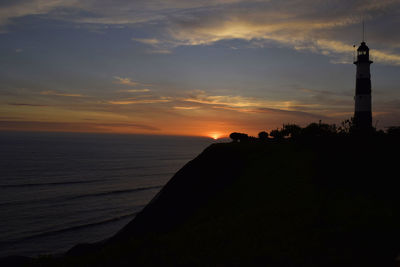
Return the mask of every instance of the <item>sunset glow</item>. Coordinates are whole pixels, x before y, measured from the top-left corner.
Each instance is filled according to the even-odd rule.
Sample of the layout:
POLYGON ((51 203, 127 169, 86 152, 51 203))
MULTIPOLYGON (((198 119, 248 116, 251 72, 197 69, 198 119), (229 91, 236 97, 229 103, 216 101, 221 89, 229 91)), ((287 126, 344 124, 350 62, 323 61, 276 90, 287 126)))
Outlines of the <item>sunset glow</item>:
POLYGON ((222 135, 221 133, 220 133, 215 132, 211 133, 207 136, 209 136, 215 140, 219 139, 222 135))
POLYGON ((126 1, 74 1, 60 0, 47 5, 38 0, 7 1, 0 6, 0 53, 3 59, 0 63, 0 130, 92 132, 206 136, 216 139, 227 136, 232 132, 244 132, 256 137, 259 131, 275 129, 285 123, 304 125, 317 121, 339 124, 353 115, 356 70, 353 64, 353 45, 361 42, 361 22, 364 17, 368 42, 374 62, 371 68, 372 82, 374 123, 380 128, 400 124, 400 98, 398 89, 400 61, 400 40, 397 27, 400 17, 394 12, 400 8, 399 1, 381 1, 375 5, 367 1, 361 9, 358 1, 332 1, 328 3, 317 1, 243 1, 175 1, 170 0, 126 1))

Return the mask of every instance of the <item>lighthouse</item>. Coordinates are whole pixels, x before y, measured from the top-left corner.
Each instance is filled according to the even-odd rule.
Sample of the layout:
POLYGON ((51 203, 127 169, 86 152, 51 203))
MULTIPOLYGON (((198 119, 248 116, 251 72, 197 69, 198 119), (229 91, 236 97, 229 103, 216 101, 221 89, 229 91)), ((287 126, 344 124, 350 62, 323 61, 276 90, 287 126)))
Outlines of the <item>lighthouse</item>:
POLYGON ((357 58, 354 62, 357 68, 356 75, 355 103, 354 118, 354 125, 357 130, 362 132, 366 132, 372 128, 371 91, 371 85, 370 64, 374 62, 370 60, 369 52, 369 48, 363 40, 357 50, 357 58))

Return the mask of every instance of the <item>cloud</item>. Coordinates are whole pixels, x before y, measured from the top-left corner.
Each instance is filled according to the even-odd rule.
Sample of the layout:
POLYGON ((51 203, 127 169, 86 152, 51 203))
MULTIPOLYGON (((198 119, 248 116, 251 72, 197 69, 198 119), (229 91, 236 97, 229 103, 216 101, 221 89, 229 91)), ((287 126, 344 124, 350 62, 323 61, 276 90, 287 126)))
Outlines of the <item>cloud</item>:
POLYGON ((186 102, 202 104, 216 106, 221 106, 233 108, 249 108, 267 107, 285 110, 291 110, 295 103, 294 101, 282 101, 268 100, 260 98, 252 97, 247 97, 236 95, 235 96, 229 95, 210 95, 203 91, 199 90, 193 92, 187 97, 180 98, 180 100, 186 102))
POLYGON ((12 130, 35 131, 60 131, 71 132, 69 131, 78 132, 113 132, 116 128, 119 130, 124 130, 128 132, 131 130, 134 131, 140 130, 144 131, 149 132, 159 131, 160 129, 156 127, 138 123, 121 122, 111 123, 72 122, 68 122, 26 121, 20 121, 0 120, 0 130, 12 130))
POLYGON ((325 99, 316 103, 316 101, 306 102, 308 101, 292 100, 270 100, 265 98, 224 95, 210 95, 203 91, 198 90, 193 92, 187 97, 178 98, 179 101, 199 104, 205 106, 204 109, 209 108, 217 110, 226 110, 244 113, 254 113, 252 114, 271 112, 280 112, 284 114, 294 114, 289 112, 294 112, 297 114, 301 114, 314 117, 327 117, 321 114, 328 114, 332 113, 328 105, 328 112, 326 104, 327 103, 334 101, 330 98, 325 99))
MULTIPOLYGON (((322 93, 317 91, 316 97, 320 101, 312 101, 313 99, 307 101, 295 100, 278 100, 255 97, 235 95, 213 95, 201 90, 195 90, 187 93, 170 96, 157 96, 147 95, 108 101, 107 103, 114 105, 160 104, 169 103, 168 109, 183 111, 200 110, 202 115, 210 114, 219 110, 233 111, 245 114, 258 114, 270 112, 280 113, 288 115, 298 114, 310 117, 326 117, 326 114, 330 114, 334 110, 341 106, 339 101, 335 99, 336 95, 328 95, 325 97, 321 97, 322 93), (325 114, 323 116, 319 114, 325 114)), ((312 91, 305 90, 309 93, 312 91)), ((160 107, 162 111, 164 107, 160 107)))
POLYGON ((171 102, 172 100, 171 98, 165 97, 159 97, 161 98, 149 99, 143 99, 131 98, 124 100, 119 100, 109 101, 108 103, 116 105, 121 105, 140 104, 149 104, 164 103, 171 102))
POLYGON ((133 123, 105 123, 103 124, 97 123, 92 125, 99 127, 123 127, 134 128, 138 128, 144 130, 157 131, 161 130, 157 127, 151 126, 143 124, 133 123))
POLYGON ((48 105, 35 104, 25 103, 10 103, 7 105, 18 106, 23 106, 38 107, 48 107, 48 105))
POLYGON ((120 84, 130 86, 135 86, 139 85, 139 83, 131 80, 130 78, 124 78, 116 76, 114 76, 114 79, 116 79, 115 83, 118 84, 120 84))
POLYGON ((74 22, 97 24, 132 24, 155 23, 166 20, 169 17, 181 12, 184 12, 189 9, 192 9, 217 6, 232 3, 240 2, 240 0, 199 0, 195 1, 179 0, 155 0, 137 1, 115 0, 94 0, 90 1, 81 1, 79 9, 85 11, 86 16, 65 17, 68 19, 76 21, 74 22))
POLYGON ((172 52, 172 50, 168 49, 153 49, 146 51, 150 54, 171 54, 172 52))
POLYGON ((372 59, 378 62, 383 62, 389 64, 396 65, 400 65, 400 54, 393 54, 389 52, 382 51, 376 50, 372 50, 371 53, 373 58, 372 59))
POLYGON ((62 93, 54 91, 48 90, 50 91, 43 91, 39 93, 42 95, 46 95, 57 96, 74 97, 85 97, 84 95, 78 94, 62 93))
POLYGON ((132 89, 122 90, 118 90, 118 92, 122 92, 133 93, 145 92, 149 92, 152 90, 145 88, 143 89, 132 89))
POLYGON ((313 96, 318 95, 333 96, 337 96, 341 97, 345 96, 346 97, 353 96, 353 94, 349 92, 344 92, 330 91, 314 89, 306 88, 299 88, 300 91, 313 95, 313 96))
POLYGON ((201 8, 205 6, 210 7, 230 3, 239 2, 239 0, 199 0, 195 1, 177 0, 157 0, 137 1, 115 0, 89 0, 85 1, 73 0, 54 0, 50 1, 46 0, 3 0, 0 6, 0 27, 11 23, 12 19, 33 15, 45 15, 50 18, 55 19, 72 21, 77 23, 118 25, 125 24, 134 24, 162 20, 180 10, 184 10, 192 8, 201 8))
POLYGON ((198 109, 201 107, 193 106, 175 106, 172 108, 179 110, 193 110, 198 109))
MULTIPOLYGON (((391 8, 400 8, 400 3, 393 1, 384 1, 379 5, 369 5, 367 10, 360 10, 359 6, 364 6, 358 1, 350 1, 346 4, 339 1, 299 1, 268 1, 268 3, 259 3, 242 6, 234 6, 225 10, 221 9, 193 12, 184 17, 176 18, 168 29, 170 35, 175 41, 177 46, 182 45, 209 45, 223 40, 240 39, 263 46, 263 42, 271 42, 298 50, 305 50, 326 55, 332 57, 345 56, 352 57, 354 36, 350 37, 350 33, 354 33, 354 26, 360 24, 364 12, 369 12, 367 17, 371 24, 378 19, 384 19, 378 10, 387 10, 391 8)), ((389 47, 385 50, 377 47, 372 50, 376 61, 389 64, 400 64, 400 56, 389 47)), ((397 20, 396 14, 392 14, 391 20, 397 20)), ((391 35, 387 35, 386 40, 392 40, 391 35)))
POLYGON ((133 41, 135 41, 145 44, 154 46, 160 44, 161 41, 157 39, 153 38, 132 38, 133 41))
POLYGON ((400 1, 396 0, 367 1, 363 0, 332 0, 328 1, 310 0, 292 0, 288 1, 274 0, 263 1, 257 0, 200 0, 196 1, 176 0, 150 0, 144 1, 106 0, 90 0, 86 1, 68 0, 47 1, 43 0, 21 0, 19 1, 7 1, 0 6, 0 26, 8 24, 12 19, 32 15, 45 15, 49 18, 70 21, 81 24, 96 25, 139 25, 143 27, 151 27, 154 36, 149 38, 135 37, 131 40, 150 46, 149 53, 169 54, 177 46, 210 45, 223 40, 241 39, 257 46, 272 42, 279 46, 289 47, 296 50, 305 50, 331 57, 334 63, 349 62, 343 58, 351 58, 353 42, 360 41, 361 21, 364 17, 368 28, 367 35, 375 42, 372 53, 376 62, 395 65, 400 65, 400 35, 396 33, 399 22, 400 1))
POLYGON ((52 1, 42 0, 32 0, 12 1, 4 0, 0 6, 0 27, 1 27, 10 23, 12 19, 18 18, 30 15, 36 15, 47 14, 52 11, 59 8, 77 7, 79 2, 78 0, 56 0, 52 1))
POLYGON ((319 114, 313 114, 313 113, 296 110, 284 110, 268 108, 259 108, 254 110, 255 113, 280 113, 280 114, 284 113, 288 115, 292 115, 305 117, 309 117, 315 119, 329 119, 329 117, 325 115, 319 114))
POLYGON ((136 41, 150 46, 152 48, 146 52, 153 54, 169 54, 173 52, 168 48, 168 47, 172 46, 170 44, 165 42, 166 41, 161 41, 157 39, 153 38, 132 38, 133 41, 136 41))

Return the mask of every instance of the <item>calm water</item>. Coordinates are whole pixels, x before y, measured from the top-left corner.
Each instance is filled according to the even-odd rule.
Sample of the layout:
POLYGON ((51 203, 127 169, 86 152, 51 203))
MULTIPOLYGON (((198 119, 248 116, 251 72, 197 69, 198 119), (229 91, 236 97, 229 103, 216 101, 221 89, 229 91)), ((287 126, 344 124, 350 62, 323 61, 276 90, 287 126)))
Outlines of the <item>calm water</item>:
POLYGON ((78 243, 98 241, 111 236, 131 220, 151 199, 172 176, 178 170, 186 163, 204 150, 213 140, 202 138, 126 135, 59 133, 30 133, 0 132, 0 257, 14 254, 23 255, 32 255, 63 252, 78 243))

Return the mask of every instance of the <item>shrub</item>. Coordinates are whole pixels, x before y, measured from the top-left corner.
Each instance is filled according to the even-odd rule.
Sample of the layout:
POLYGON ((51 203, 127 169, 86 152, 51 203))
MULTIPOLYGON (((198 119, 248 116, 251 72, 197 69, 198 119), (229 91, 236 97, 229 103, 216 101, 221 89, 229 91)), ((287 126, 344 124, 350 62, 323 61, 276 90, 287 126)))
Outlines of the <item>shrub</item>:
POLYGON ((268 139, 269 134, 267 132, 263 131, 259 133, 258 132, 258 137, 260 141, 267 141, 268 139))
POLYGON ((269 135, 275 139, 276 140, 282 140, 284 137, 284 132, 278 129, 274 130, 272 130, 269 135))
POLYGON ((234 141, 232 142, 243 142, 248 141, 249 137, 247 134, 234 132, 235 133, 231 133, 229 137, 234 141))
POLYGON ((303 129, 299 126, 295 124, 286 124, 288 125, 284 125, 282 131, 283 131, 283 135, 292 138, 296 138, 300 136, 302 132, 303 129))

